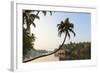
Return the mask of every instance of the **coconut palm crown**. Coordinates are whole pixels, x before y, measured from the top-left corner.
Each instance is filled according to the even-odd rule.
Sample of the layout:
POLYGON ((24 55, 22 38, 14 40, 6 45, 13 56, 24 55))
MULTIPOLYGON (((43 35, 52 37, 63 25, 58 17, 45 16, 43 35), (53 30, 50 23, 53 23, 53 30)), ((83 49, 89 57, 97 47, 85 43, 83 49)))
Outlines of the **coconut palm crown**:
POLYGON ((57 24, 58 30, 58 36, 60 36, 61 38, 62 33, 65 33, 65 38, 68 36, 70 39, 70 32, 74 34, 74 37, 76 35, 73 29, 74 29, 74 24, 70 22, 69 23, 69 18, 66 18, 65 21, 61 21, 61 23, 59 24, 57 24))

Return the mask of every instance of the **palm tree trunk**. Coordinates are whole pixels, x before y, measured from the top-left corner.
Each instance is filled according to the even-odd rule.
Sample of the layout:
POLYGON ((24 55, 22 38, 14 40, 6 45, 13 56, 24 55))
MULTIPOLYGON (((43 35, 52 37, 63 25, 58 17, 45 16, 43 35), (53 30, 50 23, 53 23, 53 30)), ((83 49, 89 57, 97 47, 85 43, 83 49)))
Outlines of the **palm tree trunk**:
POLYGON ((63 42, 60 47, 51 53, 39 56, 29 60, 25 61, 22 61, 25 63, 39 58, 51 55, 57 52, 61 49, 65 42, 67 36, 67 32, 66 32, 63 42))

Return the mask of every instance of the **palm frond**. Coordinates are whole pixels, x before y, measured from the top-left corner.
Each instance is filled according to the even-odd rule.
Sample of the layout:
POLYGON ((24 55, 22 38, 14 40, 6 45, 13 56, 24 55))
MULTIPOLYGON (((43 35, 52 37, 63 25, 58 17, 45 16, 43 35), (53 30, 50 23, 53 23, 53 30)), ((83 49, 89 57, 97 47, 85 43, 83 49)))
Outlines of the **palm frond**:
POLYGON ((58 36, 61 37, 62 32, 58 32, 58 36))
POLYGON ((58 27, 62 24, 57 24, 57 28, 58 27))
POLYGON ((63 30, 64 26, 63 28, 63 25, 61 25, 58 27, 58 31, 63 30))
POLYGON ((48 11, 50 12, 50 15, 52 15, 52 11, 48 11))
POLYGON ((39 16, 34 14, 30 14, 31 19, 32 18, 35 18, 40 19, 40 17, 39 16))
POLYGON ((74 24, 72 23, 70 23, 70 27, 73 28, 74 28, 74 24))
POLYGON ((64 22, 65 24, 69 24, 69 18, 66 18, 64 22))
POLYGON ((36 10, 24 10, 25 14, 26 13, 34 12, 36 10))
POLYGON ((32 25, 35 27, 36 27, 36 25, 33 21, 32 25))
POLYGON ((74 34, 74 38, 76 36, 75 32, 71 29, 68 30, 74 34))
POLYGON ((42 11, 42 12, 44 15, 45 17, 47 12, 46 11, 42 11))
POLYGON ((66 33, 70 40, 70 34, 67 30, 66 33))
POLYGON ((64 25, 64 23, 65 22, 61 21, 61 24, 64 25))

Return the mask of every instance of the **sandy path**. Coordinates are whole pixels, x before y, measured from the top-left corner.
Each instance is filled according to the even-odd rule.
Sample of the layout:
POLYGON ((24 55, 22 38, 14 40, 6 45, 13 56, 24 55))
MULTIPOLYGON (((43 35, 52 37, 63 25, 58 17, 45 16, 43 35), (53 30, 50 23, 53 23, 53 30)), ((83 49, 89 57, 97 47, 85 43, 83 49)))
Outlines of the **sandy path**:
POLYGON ((39 58, 35 60, 29 62, 29 63, 40 62, 53 61, 58 61, 59 59, 58 58, 53 55, 55 54, 48 56, 39 58))

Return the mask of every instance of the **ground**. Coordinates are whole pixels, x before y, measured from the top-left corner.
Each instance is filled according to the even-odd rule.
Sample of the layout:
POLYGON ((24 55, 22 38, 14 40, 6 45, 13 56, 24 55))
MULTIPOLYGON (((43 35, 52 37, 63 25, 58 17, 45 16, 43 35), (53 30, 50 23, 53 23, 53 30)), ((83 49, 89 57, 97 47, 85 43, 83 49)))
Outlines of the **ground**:
POLYGON ((49 56, 39 58, 35 60, 28 62, 31 63, 37 62, 41 62, 54 61, 58 61, 59 60, 58 57, 55 57, 54 54, 49 56))

